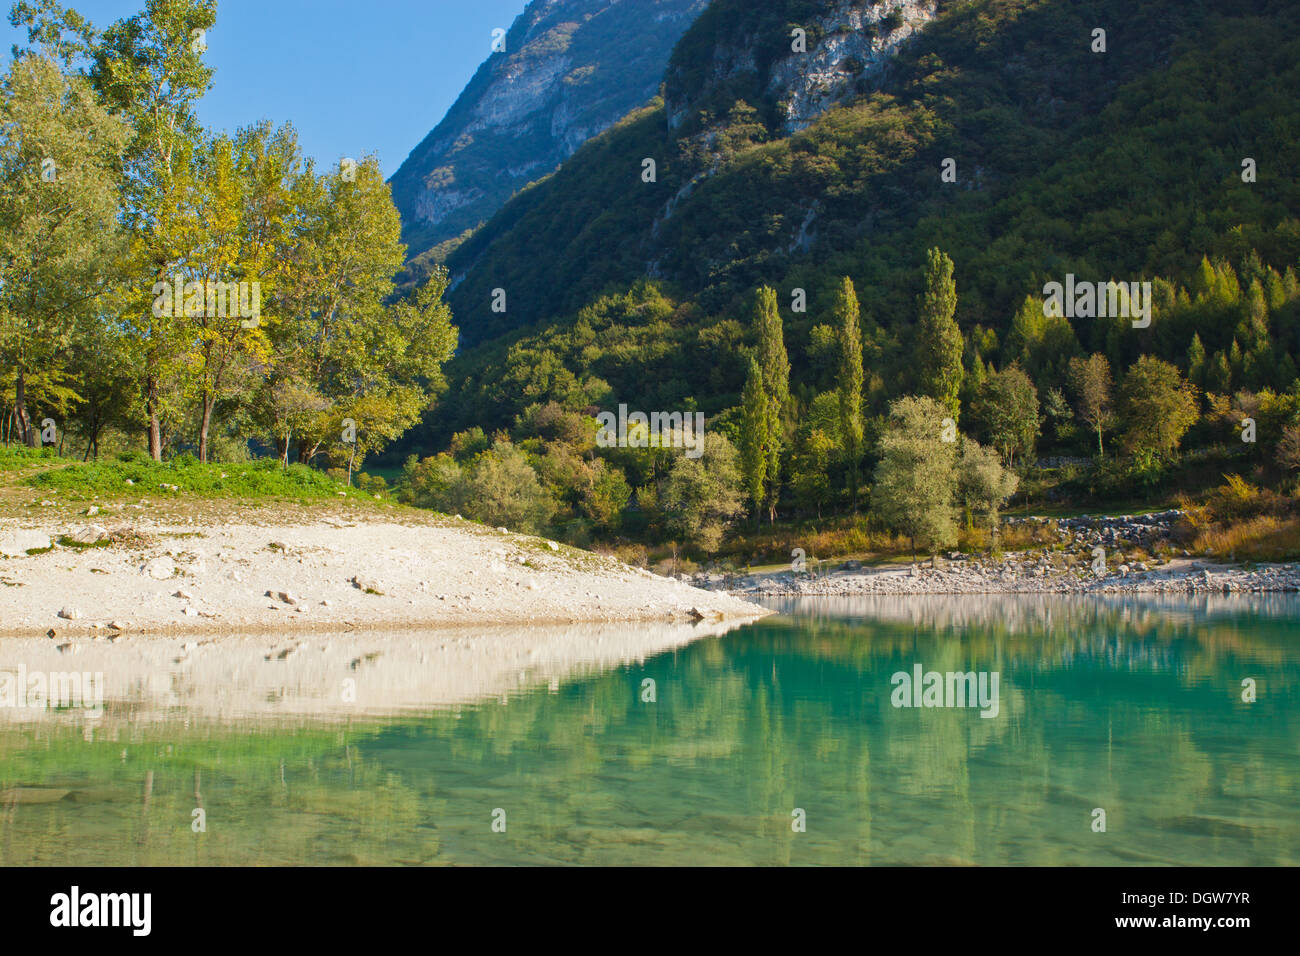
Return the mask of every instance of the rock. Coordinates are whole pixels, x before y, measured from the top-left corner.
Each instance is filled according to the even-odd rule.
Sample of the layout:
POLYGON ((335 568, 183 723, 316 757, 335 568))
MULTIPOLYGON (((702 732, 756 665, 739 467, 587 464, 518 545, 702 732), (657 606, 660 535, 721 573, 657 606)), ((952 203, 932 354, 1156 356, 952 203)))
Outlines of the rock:
POLYGON ((192 595, 188 592, 182 589, 177 591, 172 594, 173 597, 185 600, 192 600, 192 595))
POLYGON ((134 485, 134 481, 133 480, 128 478, 129 479, 125 479, 125 484, 129 486, 133 486, 134 485))
POLYGON ((687 612, 687 617, 694 622, 698 622, 704 620, 706 615, 697 608, 693 607, 687 612))
POLYGON ((198 616, 199 612, 194 607, 190 606, 186 606, 182 612, 186 617, 191 617, 198 616))
POLYGON ((496 531, 500 533, 509 533, 507 528, 503 527, 496 527, 496 531))
POLYGON ((101 526, 92 524, 75 531, 65 536, 69 541, 77 545, 90 546, 96 545, 111 538, 109 531, 101 526))
POLYGON ((546 543, 548 547, 551 551, 559 551, 559 546, 556 542, 552 541, 547 541, 546 543))
POLYGON ((266 596, 295 607, 301 603, 298 598, 286 591, 277 591, 269 590, 265 592, 266 596))
POLYGON ((167 556, 161 556, 146 563, 142 569, 145 574, 156 580, 166 580, 174 576, 176 572, 176 566, 173 560, 167 556))
POLYGON ((77 620, 81 618, 81 614, 77 609, 69 607, 63 607, 58 613, 58 617, 68 620, 77 620))
POLYGON ((382 584, 376 580, 368 577, 357 575, 350 580, 354 587, 368 594, 383 595, 384 591, 382 584))
POLYGON ((54 544, 48 535, 40 532, 24 530, 18 530, 0 538, 0 555, 7 557, 23 557, 32 551, 42 551, 50 549, 54 544))

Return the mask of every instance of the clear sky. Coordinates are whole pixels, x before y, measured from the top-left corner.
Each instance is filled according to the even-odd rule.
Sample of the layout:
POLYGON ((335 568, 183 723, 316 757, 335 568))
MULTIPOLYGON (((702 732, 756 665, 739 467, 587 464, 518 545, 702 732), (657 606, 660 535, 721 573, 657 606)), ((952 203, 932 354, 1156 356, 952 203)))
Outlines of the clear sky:
MULTIPOLYGON (((341 158, 378 153, 386 175, 391 175, 442 117, 490 51, 493 28, 507 29, 526 4, 526 0, 219 0, 216 27, 207 35, 207 60, 216 70, 212 89, 199 106, 199 115, 207 127, 230 132, 259 119, 294 123, 305 153, 331 165, 341 158)), ((143 0, 63 0, 100 28, 143 9, 143 0)), ((9 0, 0 0, 0 45, 6 65, 13 42, 26 43, 25 32, 8 27, 9 0)))

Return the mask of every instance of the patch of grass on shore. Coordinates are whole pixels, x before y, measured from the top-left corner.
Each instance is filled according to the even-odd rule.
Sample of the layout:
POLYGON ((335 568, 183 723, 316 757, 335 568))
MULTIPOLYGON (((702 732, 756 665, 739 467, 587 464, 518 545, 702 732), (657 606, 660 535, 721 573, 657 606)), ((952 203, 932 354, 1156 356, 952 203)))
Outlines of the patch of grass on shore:
POLYGON ((343 491, 349 499, 372 500, 370 496, 342 486, 321 472, 300 464, 292 464, 286 469, 277 460, 265 459, 235 464, 204 464, 185 454, 160 464, 143 455, 127 454, 116 460, 73 463, 24 478, 21 483, 38 489, 63 493, 73 500, 144 494, 152 496, 192 496, 249 499, 269 498, 298 500, 337 497, 343 491))
POLYGON ((38 465, 46 465, 61 462, 71 463, 74 459, 60 458, 53 447, 31 448, 20 445, 13 444, 5 446, 0 444, 0 470, 9 471, 18 470, 38 465))

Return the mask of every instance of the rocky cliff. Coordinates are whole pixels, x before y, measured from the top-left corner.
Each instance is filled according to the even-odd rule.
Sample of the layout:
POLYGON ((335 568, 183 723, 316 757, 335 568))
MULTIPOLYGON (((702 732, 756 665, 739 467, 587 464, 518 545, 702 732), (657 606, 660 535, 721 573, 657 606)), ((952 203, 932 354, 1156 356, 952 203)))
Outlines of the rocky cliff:
POLYGON ((532 0, 504 37, 504 50, 492 52, 445 117, 408 158, 392 179, 394 198, 403 219, 404 235, 413 258, 490 218, 519 188, 551 171, 581 145, 657 94, 673 45, 707 5, 707 0, 532 0))

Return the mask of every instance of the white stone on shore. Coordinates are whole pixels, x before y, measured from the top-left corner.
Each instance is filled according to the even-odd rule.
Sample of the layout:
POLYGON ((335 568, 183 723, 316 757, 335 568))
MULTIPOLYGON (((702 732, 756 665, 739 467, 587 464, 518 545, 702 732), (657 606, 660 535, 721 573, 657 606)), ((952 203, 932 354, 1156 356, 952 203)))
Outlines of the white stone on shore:
POLYGON ((176 572, 175 562, 169 556, 161 556, 146 563, 143 567, 142 571, 155 580, 166 580, 174 576, 176 572))

